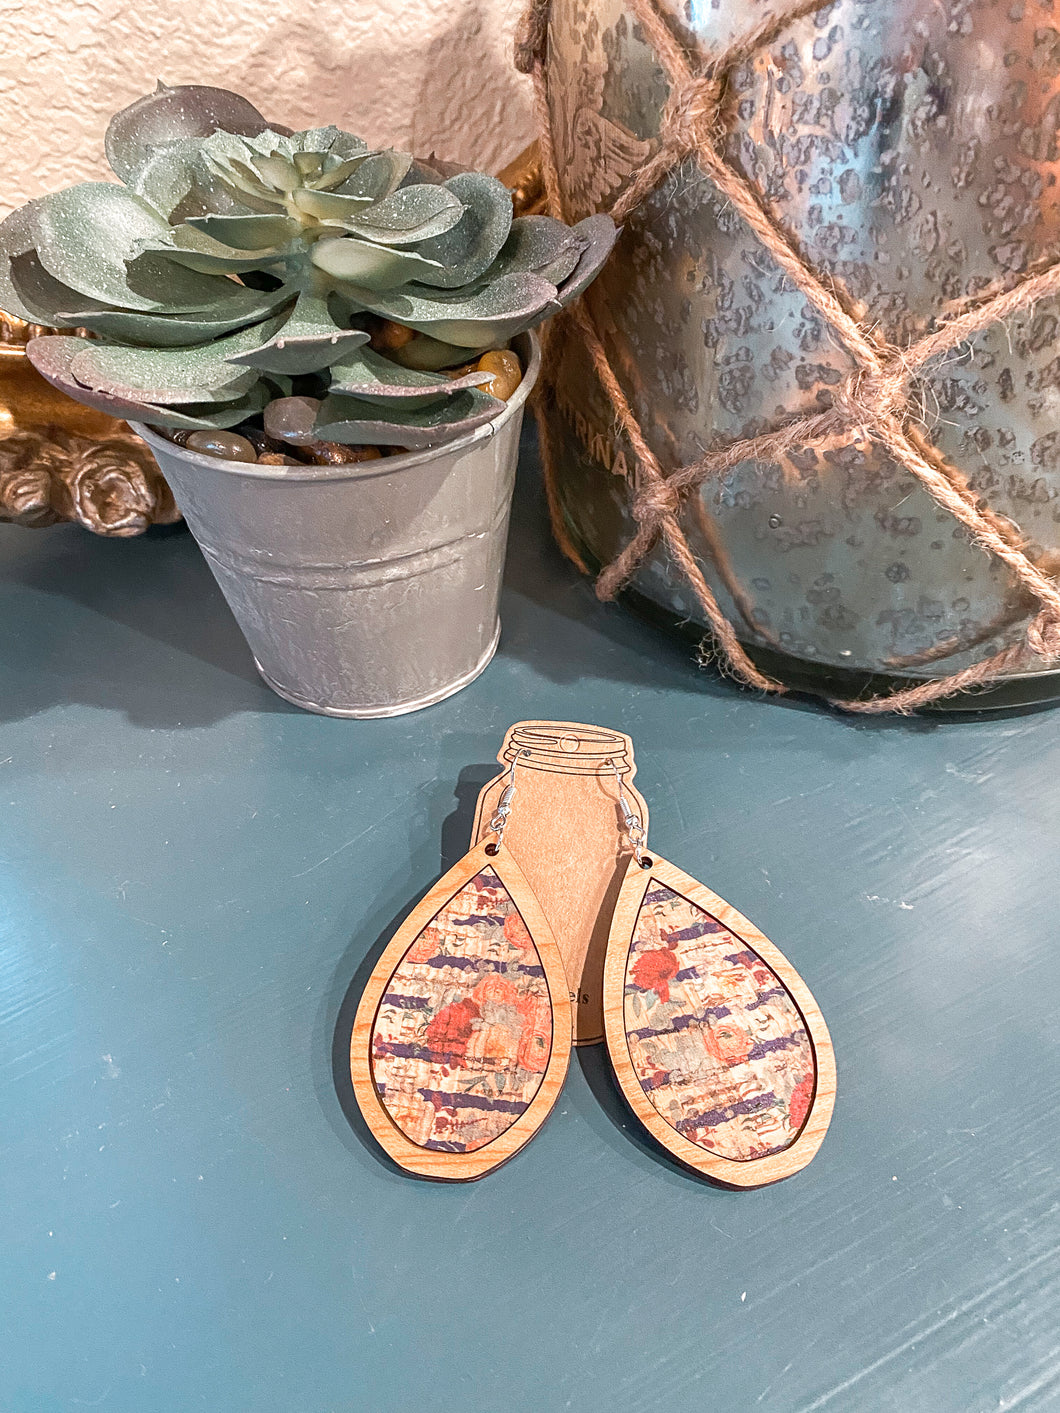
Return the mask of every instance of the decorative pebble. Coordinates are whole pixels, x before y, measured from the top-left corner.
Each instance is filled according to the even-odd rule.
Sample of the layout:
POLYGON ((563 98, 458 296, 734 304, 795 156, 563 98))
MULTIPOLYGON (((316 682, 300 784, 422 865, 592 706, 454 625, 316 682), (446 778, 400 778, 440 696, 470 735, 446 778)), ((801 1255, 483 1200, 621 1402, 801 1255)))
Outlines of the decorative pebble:
POLYGON ((253 462, 257 460, 257 452, 252 442, 240 434, 223 431, 212 431, 198 430, 189 435, 185 444, 188 450, 221 459, 245 462, 253 462))
POLYGON ((509 349, 489 350, 481 356, 475 366, 476 371, 489 372, 492 376, 490 382, 486 384, 484 390, 501 400, 507 401, 520 385, 522 378, 522 368, 518 356, 509 349))
POLYGON ((263 417, 265 434, 274 441, 302 446, 315 442, 313 428, 320 405, 320 400, 304 396, 275 399, 266 406, 263 417))
POLYGON ((259 456, 267 452, 284 452, 284 446, 269 437, 262 428, 244 425, 241 429, 241 433, 253 444, 259 456))
POLYGON ((522 367, 516 354, 506 350, 489 350, 478 359, 457 367, 444 369, 445 375, 452 380, 472 373, 483 372, 490 374, 489 381, 482 385, 482 390, 499 399, 507 401, 519 385, 522 378, 522 367))
POLYGON ((377 446, 352 446, 326 441, 316 441, 311 443, 302 445, 301 450, 308 455, 311 462, 318 465, 343 465, 379 459, 382 454, 377 446))
POLYGON ((374 350, 381 352, 389 352, 402 348, 417 336, 415 331, 388 319, 380 319, 378 324, 371 334, 370 345, 374 350))
POLYGON ((265 451, 260 453, 257 458, 258 464, 269 465, 296 465, 300 464, 297 458, 286 453, 265 451))
POLYGON ((158 430, 168 439, 180 446, 185 446, 191 433, 189 431, 181 429, 159 428, 158 430))

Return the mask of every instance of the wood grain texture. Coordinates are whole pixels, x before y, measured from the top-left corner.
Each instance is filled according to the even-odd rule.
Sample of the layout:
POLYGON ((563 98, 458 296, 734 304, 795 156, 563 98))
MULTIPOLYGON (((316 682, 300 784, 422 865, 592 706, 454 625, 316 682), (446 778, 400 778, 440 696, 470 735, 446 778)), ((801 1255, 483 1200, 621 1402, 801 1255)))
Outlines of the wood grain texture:
POLYGON ((480 791, 472 833, 473 843, 489 835, 489 822, 505 785, 508 767, 520 751, 514 777, 516 789, 504 842, 540 902, 563 958, 574 1015, 574 1043, 581 1046, 603 1041, 603 965, 612 915, 631 854, 619 807, 615 761, 623 772, 625 794, 648 828, 648 805, 631 783, 637 771, 631 737, 620 731, 585 723, 530 719, 510 726, 497 757, 505 769, 480 791))
MULTIPOLYGON (((368 1127, 386 1152, 407 1172, 442 1181, 472 1181, 504 1163, 530 1140, 550 1113, 568 1071, 571 1044, 571 1016, 563 965, 546 918, 520 870, 505 848, 486 842, 472 849, 431 889, 407 917, 377 963, 361 996, 352 1030, 350 1064, 354 1093, 368 1127), (415 1119, 407 1113, 396 1116, 387 1108, 373 1064, 373 1046, 389 986, 413 945, 426 935, 432 946, 440 939, 437 919, 469 883, 486 872, 502 883, 524 925, 542 966, 551 1010, 551 1044, 546 1063, 527 1061, 534 1079, 526 1084, 528 1102, 511 1124, 470 1151, 452 1152, 414 1141, 415 1119)), ((472 988, 483 984, 461 956, 451 969, 450 1002, 467 1007, 467 1034, 461 1036, 465 1052, 472 1035, 489 1027, 481 1014, 488 1004, 481 994, 472 1000, 472 988)), ((464 1054, 457 1055, 450 1045, 445 1064, 432 1066, 431 1074, 446 1076, 449 1083, 465 1064, 464 1054)), ((474 1076, 486 1080, 492 1065, 480 1057, 474 1076)), ((498 1056, 492 1068, 502 1075, 510 1067, 506 1058, 498 1056)), ((446 1109, 445 1097, 434 1090, 440 1110, 446 1109)), ((503 934, 498 944, 508 949, 503 934)), ((490 978, 496 987, 498 972, 490 978)))
MULTIPOLYGON (((746 918, 707 887, 652 853, 650 867, 643 868, 631 859, 614 914, 604 968, 604 1015, 608 1050, 620 1087, 632 1109, 654 1138, 684 1164, 728 1186, 740 1188, 764 1186, 790 1176, 808 1164, 818 1150, 829 1125, 835 1101, 836 1077, 833 1051, 826 1024, 806 984, 780 951, 746 918), (797 1137, 785 1147, 762 1156, 736 1159, 712 1152, 671 1125, 648 1096, 632 1056, 626 1000, 631 947, 649 890, 660 885, 694 904, 764 962, 772 977, 780 981, 800 1014, 812 1048, 815 1076, 812 1098, 797 1137)), ((713 1052, 703 1069, 708 1089, 715 1077, 734 1067, 732 1088, 740 1087, 735 1070, 747 1071, 748 1045, 728 1049, 718 1041, 709 1022, 702 1027, 713 1052)), ((677 963, 659 971, 656 988, 677 985, 677 963)), ((731 1102, 732 1095, 725 1091, 720 1101, 723 1107, 731 1102)), ((757 1085, 752 1073, 749 1080, 752 1091, 757 1085)))

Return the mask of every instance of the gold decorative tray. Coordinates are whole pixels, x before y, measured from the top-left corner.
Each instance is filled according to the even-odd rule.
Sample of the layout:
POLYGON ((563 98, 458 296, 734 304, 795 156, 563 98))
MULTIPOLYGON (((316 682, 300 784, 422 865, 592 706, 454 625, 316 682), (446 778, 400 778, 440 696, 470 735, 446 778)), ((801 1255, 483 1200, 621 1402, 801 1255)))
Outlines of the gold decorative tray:
POLYGON ((51 331, 0 313, 0 519, 38 528, 62 521, 76 522, 99 535, 125 537, 141 534, 152 524, 171 524, 182 518, 147 446, 121 422, 77 403, 53 388, 32 368, 24 348, 30 338, 51 331))

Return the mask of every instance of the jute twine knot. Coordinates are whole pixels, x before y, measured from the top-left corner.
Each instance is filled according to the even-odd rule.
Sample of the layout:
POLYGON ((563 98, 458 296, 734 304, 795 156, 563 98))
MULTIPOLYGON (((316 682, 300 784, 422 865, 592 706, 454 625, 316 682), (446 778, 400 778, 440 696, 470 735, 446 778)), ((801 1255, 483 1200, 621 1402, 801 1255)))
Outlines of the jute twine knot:
POLYGON ((681 492, 663 479, 643 486, 631 507, 631 512, 635 520, 642 525, 657 525, 664 517, 677 514, 681 508, 681 492))
POLYGON ((666 146, 686 154, 696 152, 708 145, 713 145, 719 135, 721 126, 720 108, 724 85, 723 80, 713 75, 706 75, 674 86, 661 116, 660 137, 666 146))
POLYGON ((529 74, 533 71, 535 64, 543 61, 546 45, 547 29, 551 0, 531 0, 516 29, 514 49, 515 66, 519 72, 529 74))
POLYGON ((842 412, 853 426, 866 426, 892 415, 904 407, 906 399, 905 378, 902 371, 886 366, 879 369, 860 369, 851 374, 838 388, 833 396, 833 405, 842 412))
POLYGON ((1035 654, 1045 660, 1052 660, 1060 655, 1060 621, 1050 609, 1043 609, 1035 618, 1027 628, 1026 637, 1028 645, 1035 654))

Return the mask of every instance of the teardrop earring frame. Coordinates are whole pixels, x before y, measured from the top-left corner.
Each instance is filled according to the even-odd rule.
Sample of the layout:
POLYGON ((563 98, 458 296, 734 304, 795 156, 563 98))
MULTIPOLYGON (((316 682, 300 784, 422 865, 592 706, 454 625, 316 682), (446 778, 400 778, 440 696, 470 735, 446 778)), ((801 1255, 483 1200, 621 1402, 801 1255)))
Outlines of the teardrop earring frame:
POLYGON ((373 969, 358 1006, 351 1036, 351 1074, 355 1096, 370 1131, 391 1158, 409 1173, 441 1181, 473 1181, 509 1160, 536 1134, 556 1102, 569 1067, 572 1024, 569 990, 560 954, 542 910, 517 864, 496 836, 477 845, 440 879, 405 919, 373 969), (386 987, 408 950, 441 911, 471 880, 487 868, 497 875, 521 917, 541 961, 551 1008, 552 1030, 550 1054, 540 1082, 526 1109, 504 1132, 475 1151, 457 1153, 425 1148, 412 1141, 397 1125, 382 1102, 373 1073, 371 1048, 373 1033, 386 987))
POLYGON ((805 1167, 819 1150, 832 1118, 836 1091, 836 1068, 833 1048, 826 1023, 806 983, 784 955, 754 924, 709 888, 657 855, 644 852, 645 833, 619 792, 632 852, 615 908, 605 958, 603 987, 605 1040, 618 1083, 630 1107, 655 1139, 682 1164, 726 1186, 743 1189, 759 1187, 785 1179, 805 1167), (642 906, 654 880, 710 915, 761 958, 786 989, 802 1019, 814 1057, 815 1085, 808 1113, 796 1139, 785 1148, 763 1157, 738 1160, 711 1153, 678 1132, 647 1099, 630 1054, 625 1015, 625 991, 628 962, 642 906))

